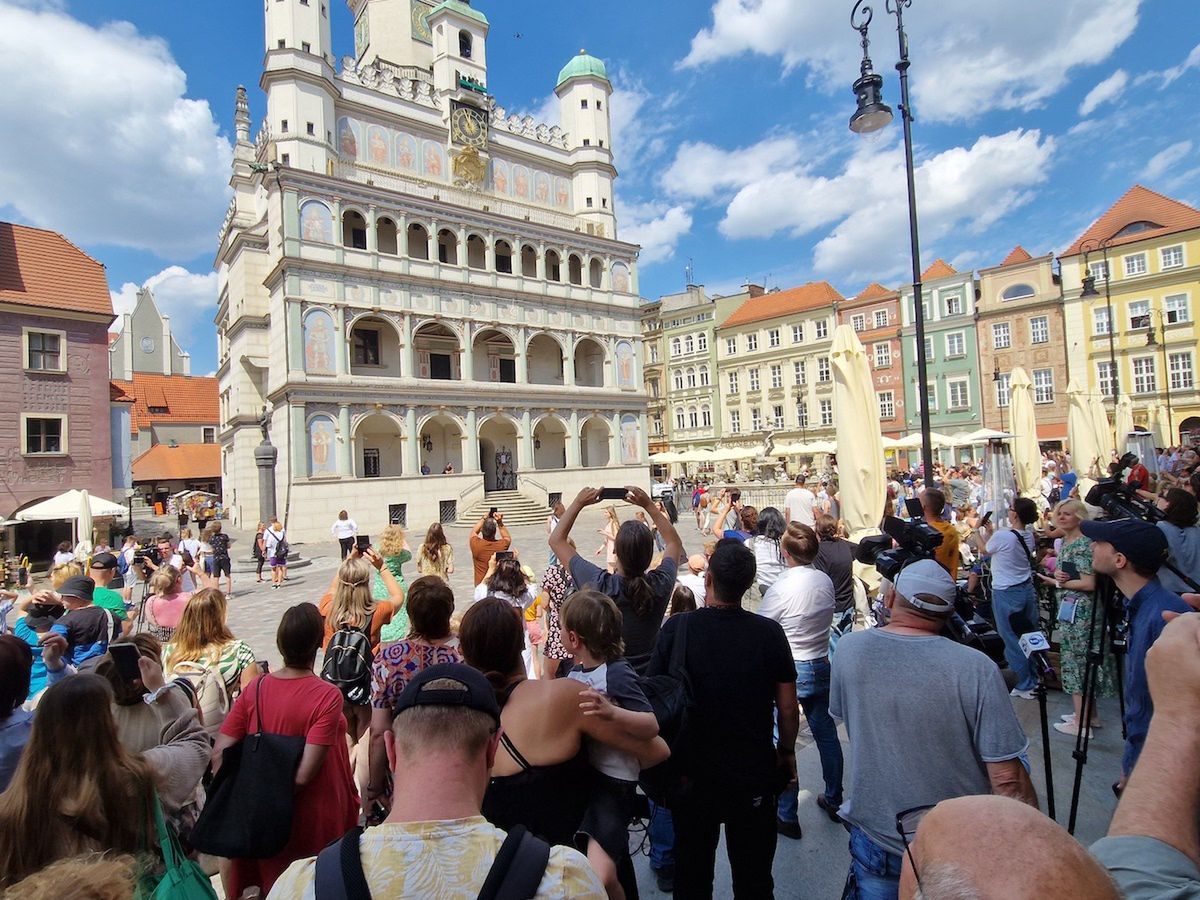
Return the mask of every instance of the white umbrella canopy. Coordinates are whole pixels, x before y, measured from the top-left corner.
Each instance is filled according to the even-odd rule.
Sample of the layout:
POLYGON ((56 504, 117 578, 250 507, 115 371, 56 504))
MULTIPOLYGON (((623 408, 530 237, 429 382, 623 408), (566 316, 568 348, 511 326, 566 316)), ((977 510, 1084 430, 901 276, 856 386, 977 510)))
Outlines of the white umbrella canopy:
POLYGON ((776 455, 788 456, 804 454, 811 452, 808 448, 807 444, 799 442, 779 445, 775 448, 776 455))
POLYGON ((893 446, 897 448, 906 449, 920 449, 922 446, 922 437, 919 432, 915 432, 896 440, 893 446))
POLYGON ((649 457, 649 462, 657 464, 664 464, 677 463, 682 461, 682 454, 674 451, 665 451, 654 454, 649 457))
POLYGON ((835 329, 830 356, 834 382, 833 408, 838 411, 835 423, 837 438, 840 494, 842 515, 852 538, 876 530, 882 517, 887 488, 877 399, 865 350, 851 327, 842 324, 835 329))
POLYGON ((965 435, 970 439, 972 443, 983 443, 989 440, 996 439, 1008 439, 1013 436, 1011 433, 987 428, 982 428, 965 435))
POLYGON ((758 456, 759 451, 755 448, 743 447, 739 448, 735 447, 729 447, 727 448, 717 448, 712 454, 711 459, 715 461, 730 461, 750 459, 758 456))
POLYGON ((715 453, 710 449, 692 449, 681 454, 679 461, 684 462, 706 463, 716 461, 715 453))
POLYGON ((1012 417, 1014 474, 1020 496, 1034 499, 1040 496, 1041 456, 1037 435, 1032 382, 1024 369, 1020 366, 1013 368, 1010 379, 1010 402, 1012 417))
POLYGON ((1158 404, 1152 408, 1157 410, 1157 420, 1153 429, 1156 436, 1157 446, 1164 448, 1172 446, 1175 442, 1173 435, 1173 426, 1171 418, 1164 405, 1158 404))
POLYGON ((1133 416, 1133 406, 1132 399, 1126 395, 1121 397, 1118 402, 1115 421, 1115 428, 1118 453, 1124 453, 1128 434, 1134 431, 1133 416))
MULTIPOLYGON (((1068 405, 1068 419, 1067 423, 1068 441, 1074 469, 1079 477, 1094 480, 1103 475, 1102 452, 1097 442, 1092 409, 1087 393, 1079 387, 1075 379, 1071 379, 1067 387, 1068 405)), ((1081 485, 1081 494, 1086 493, 1081 485)))
POLYGON ((1107 466, 1115 451, 1114 434, 1102 397, 1093 393, 1089 398, 1089 406, 1092 415, 1093 431, 1098 449, 1100 453, 1100 469, 1102 473, 1107 473, 1107 466))
POLYGON ((965 446, 956 441, 955 437, 936 432, 930 432, 932 446, 936 448, 952 448, 958 446, 965 446))
MULTIPOLYGON (((72 490, 29 507, 16 513, 15 518, 21 521, 76 520, 80 517, 83 498, 86 492, 78 490, 72 490)), ((126 507, 105 499, 87 495, 88 509, 93 517, 106 516, 120 516, 126 513, 126 507)))
POLYGON ((835 441, 821 440, 817 440, 804 445, 807 449, 805 452, 816 454, 825 453, 833 453, 837 452, 838 445, 835 441))
POLYGON ((76 521, 76 540, 85 555, 90 554, 92 547, 93 517, 91 509, 89 492, 85 489, 80 492, 80 504, 76 521))

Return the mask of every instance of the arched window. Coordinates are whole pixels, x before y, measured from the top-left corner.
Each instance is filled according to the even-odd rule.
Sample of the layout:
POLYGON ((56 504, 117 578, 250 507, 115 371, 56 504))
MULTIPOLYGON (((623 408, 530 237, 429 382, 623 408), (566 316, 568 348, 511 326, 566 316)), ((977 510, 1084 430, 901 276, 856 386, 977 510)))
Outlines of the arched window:
POLYGON ((707 351, 708 347, 707 334, 702 332, 697 335, 697 346, 699 351, 703 352, 707 351))
POLYGON ((709 368, 705 365, 700 367, 699 368, 699 382, 700 386, 709 386, 710 382, 709 377, 709 368))
POLYGON ((673 373, 674 388, 677 390, 683 390, 683 375, 681 370, 674 370, 673 373))
POLYGON ((695 348, 693 335, 687 335, 684 339, 684 352, 689 354, 693 352, 695 348))
POLYGON ((697 408, 693 406, 688 408, 688 420, 690 428, 695 428, 699 427, 699 420, 697 408))
POLYGON ((1009 301, 1017 299, 1022 299, 1034 296, 1036 292, 1033 287, 1027 284, 1018 284, 1011 286, 1003 291, 1001 298, 1004 301, 1009 301))
POLYGON ((348 210, 343 215, 342 221, 343 227, 343 247, 365 250, 367 246, 367 240, 366 221, 362 214, 354 210, 348 210))
POLYGON ((582 260, 577 254, 570 254, 568 261, 568 275, 570 283, 578 286, 582 286, 582 260))
POLYGON ((686 372, 687 378, 687 387, 692 388, 696 387, 696 370, 689 367, 686 372))
POLYGON ((393 255, 398 255, 398 238, 396 222, 388 217, 381 217, 376 221, 377 243, 378 253, 393 255))
POLYGON ((442 229, 438 234, 438 256, 439 262, 451 265, 458 265, 458 240, 456 235, 448 229, 442 229))
POLYGON ((526 244, 521 247, 521 274, 526 277, 536 277, 537 271, 537 251, 533 246, 526 244))
POLYGON ((495 265, 496 271, 500 273, 513 274, 513 253, 511 244, 503 240, 498 240, 495 244, 495 265))
POLYGON ((429 260, 428 231, 424 226, 418 223, 413 223, 408 226, 408 256, 413 259, 429 260))
POLYGON ((468 31, 459 30, 459 54, 462 59, 472 59, 472 36, 468 31))
POLYGON ((709 405, 703 405, 701 408, 701 419, 703 427, 711 427, 712 422, 711 413, 711 409, 709 405))
POLYGON ((548 281, 561 282, 561 256, 557 251, 551 250, 547 250, 545 256, 546 277, 548 281))
POLYGON ((472 234, 468 236, 466 243, 467 251, 467 261, 468 267, 475 269, 484 269, 486 266, 486 242, 480 235, 472 234))
POLYGON ((673 338, 671 342, 671 350, 672 356, 679 356, 681 352, 681 344, 679 338, 673 338))
POLYGON ((589 283, 592 288, 600 288, 602 281, 602 262, 598 259, 592 259, 589 264, 589 283))
POLYGON ((676 428, 680 430, 685 429, 685 413, 683 407, 677 407, 675 412, 676 428))

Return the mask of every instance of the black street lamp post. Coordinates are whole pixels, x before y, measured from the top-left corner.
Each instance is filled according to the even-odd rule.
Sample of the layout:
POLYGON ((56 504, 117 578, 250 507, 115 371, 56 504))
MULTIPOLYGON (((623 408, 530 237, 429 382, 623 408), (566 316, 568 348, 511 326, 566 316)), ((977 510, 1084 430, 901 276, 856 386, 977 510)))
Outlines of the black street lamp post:
POLYGON ((1004 404, 1001 403, 1000 391, 1001 373, 998 359, 995 363, 993 375, 993 381, 996 387, 996 401, 1000 416, 1001 431, 1004 432, 1004 404))
POLYGON ((1103 240, 1090 239, 1081 243, 1080 250, 1084 256, 1083 266, 1084 272, 1081 281, 1082 286, 1080 298, 1098 298, 1099 294, 1095 287, 1095 278, 1091 273, 1088 261, 1088 255, 1098 249, 1102 251, 1104 270, 1105 300, 1107 308, 1109 353, 1110 357, 1110 394, 1113 406, 1114 445, 1118 450, 1122 447, 1121 436, 1116 433, 1117 407, 1119 392, 1119 377, 1115 353, 1115 335, 1116 325, 1111 298, 1111 272, 1107 249, 1111 246, 1111 237, 1103 240))
MULTIPOLYGON (((1175 432, 1173 421, 1171 403, 1171 390, 1167 346, 1166 323, 1162 310, 1152 309, 1151 314, 1157 318, 1162 338, 1160 346, 1162 361, 1163 392, 1165 399, 1167 418, 1168 422, 1167 429, 1170 442, 1175 442, 1175 432)), ((1147 346, 1154 346, 1157 342, 1155 328, 1152 323, 1148 326, 1147 339, 1147 346)))
MULTIPOLYGON (((908 90, 908 70, 910 66, 907 37, 903 25, 903 10, 911 5, 912 0, 884 0, 886 11, 895 16, 899 46, 899 60, 895 66, 899 74, 901 97, 900 111, 903 124, 910 232, 918 387, 918 400, 922 441, 921 454, 924 478, 928 481, 933 475, 933 462, 930 415, 927 386, 928 381, 918 228, 915 189, 915 176, 911 124, 913 119, 908 90)), ((887 126, 892 121, 893 112, 882 100, 882 77, 874 72, 869 53, 868 29, 873 17, 873 9, 863 0, 857 0, 851 12, 851 26, 860 33, 863 56, 859 77, 852 86, 858 106, 849 123, 850 129, 858 134, 870 134, 887 126)))

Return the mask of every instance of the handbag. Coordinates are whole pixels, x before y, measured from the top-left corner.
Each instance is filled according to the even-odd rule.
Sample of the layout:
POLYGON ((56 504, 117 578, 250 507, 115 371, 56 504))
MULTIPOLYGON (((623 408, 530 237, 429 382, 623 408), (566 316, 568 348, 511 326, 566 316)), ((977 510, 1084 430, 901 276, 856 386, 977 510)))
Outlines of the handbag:
POLYGON ((175 831, 166 824, 159 798, 155 792, 153 802, 154 816, 158 842, 165 865, 165 872, 160 876, 142 875, 136 895, 140 900, 216 900, 217 895, 212 886, 210 877, 204 873, 200 866, 184 854, 175 831))
POLYGON ((693 699, 693 689, 686 665, 687 623, 691 612, 680 616, 680 626, 672 647, 667 674, 641 677, 640 684, 659 724, 659 733, 671 750, 671 758, 640 773, 639 784, 646 795, 657 804, 669 807, 685 795, 688 788, 688 780, 683 772, 681 753, 693 699))
POLYGON ((192 832, 191 843, 199 851, 220 857, 258 859, 273 857, 281 851, 290 837, 294 807, 295 777, 305 745, 305 737, 264 732, 261 686, 268 676, 260 676, 255 683, 255 710, 258 720, 258 729, 224 751, 221 765, 209 788, 206 803, 192 832))

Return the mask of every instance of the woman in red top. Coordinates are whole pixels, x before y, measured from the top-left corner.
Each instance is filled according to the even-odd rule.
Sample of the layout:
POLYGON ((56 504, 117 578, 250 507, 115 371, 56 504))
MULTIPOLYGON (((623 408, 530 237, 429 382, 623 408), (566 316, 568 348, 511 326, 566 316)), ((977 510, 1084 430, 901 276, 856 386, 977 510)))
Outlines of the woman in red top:
POLYGON ((305 746, 295 778, 296 789, 291 834, 283 850, 269 859, 233 859, 225 896, 238 898, 246 888, 257 885, 265 897, 275 881, 293 861, 313 856, 356 824, 359 806, 345 740, 346 722, 342 712, 343 697, 337 688, 317 677, 312 668, 325 631, 321 615, 314 605, 303 602, 285 611, 277 631, 277 644, 285 665, 280 671, 261 676, 262 686, 243 690, 225 720, 213 748, 213 772, 219 767, 223 751, 239 742, 258 721, 255 704, 261 695, 264 730, 272 733, 305 737, 305 746))

